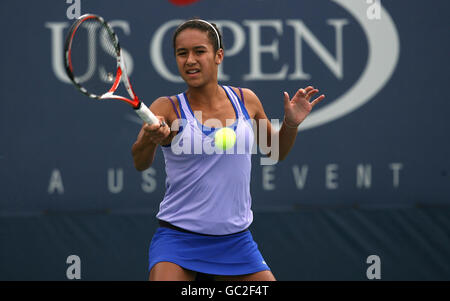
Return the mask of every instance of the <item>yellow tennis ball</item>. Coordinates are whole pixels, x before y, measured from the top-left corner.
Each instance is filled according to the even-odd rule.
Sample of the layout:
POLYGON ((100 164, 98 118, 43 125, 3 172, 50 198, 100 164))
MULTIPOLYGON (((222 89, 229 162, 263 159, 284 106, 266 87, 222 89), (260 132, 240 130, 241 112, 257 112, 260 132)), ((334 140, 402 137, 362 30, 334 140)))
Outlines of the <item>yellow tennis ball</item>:
POLYGON ((234 146, 234 145, 236 141, 236 134, 234 130, 230 128, 226 127, 225 127, 216 131, 215 136, 215 144, 216 148, 224 150, 226 150, 234 146))

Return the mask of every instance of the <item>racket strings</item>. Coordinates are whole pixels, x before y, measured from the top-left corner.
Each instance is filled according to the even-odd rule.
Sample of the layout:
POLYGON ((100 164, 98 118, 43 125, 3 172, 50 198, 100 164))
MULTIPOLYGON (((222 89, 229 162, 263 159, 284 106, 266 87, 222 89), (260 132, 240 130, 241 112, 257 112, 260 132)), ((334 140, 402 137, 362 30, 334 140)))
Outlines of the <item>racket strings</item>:
POLYGON ((117 41, 111 32, 99 20, 93 19, 88 19, 81 23, 73 35, 70 53, 71 71, 76 82, 84 88, 84 92, 88 94, 92 97, 100 96, 109 91, 115 81, 117 70, 117 50, 118 48, 117 41))

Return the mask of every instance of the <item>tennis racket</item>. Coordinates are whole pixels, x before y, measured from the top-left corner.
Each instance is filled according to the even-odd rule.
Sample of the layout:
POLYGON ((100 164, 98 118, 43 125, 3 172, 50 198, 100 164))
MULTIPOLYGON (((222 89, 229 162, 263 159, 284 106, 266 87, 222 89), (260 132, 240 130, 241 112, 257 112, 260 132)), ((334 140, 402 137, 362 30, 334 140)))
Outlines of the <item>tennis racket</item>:
POLYGON ((91 98, 101 100, 120 100, 127 103, 133 107, 135 111, 144 122, 151 124, 160 122, 147 106, 138 99, 132 88, 126 69, 125 61, 119 43, 118 39, 112 28, 102 17, 92 14, 86 14, 79 17, 72 25, 66 38, 64 48, 65 68, 68 76, 79 91, 91 98), (119 86, 121 81, 130 97, 130 98, 114 94, 119 86))

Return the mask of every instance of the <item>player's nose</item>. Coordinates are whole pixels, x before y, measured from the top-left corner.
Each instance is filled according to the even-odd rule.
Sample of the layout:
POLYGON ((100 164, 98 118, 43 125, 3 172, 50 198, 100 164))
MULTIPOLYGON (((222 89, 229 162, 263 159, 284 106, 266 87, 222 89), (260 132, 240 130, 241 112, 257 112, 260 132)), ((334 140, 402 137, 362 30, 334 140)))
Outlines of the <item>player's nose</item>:
POLYGON ((196 62, 195 56, 191 53, 188 53, 188 57, 187 58, 186 63, 188 66, 192 66, 196 64, 197 60, 196 62))

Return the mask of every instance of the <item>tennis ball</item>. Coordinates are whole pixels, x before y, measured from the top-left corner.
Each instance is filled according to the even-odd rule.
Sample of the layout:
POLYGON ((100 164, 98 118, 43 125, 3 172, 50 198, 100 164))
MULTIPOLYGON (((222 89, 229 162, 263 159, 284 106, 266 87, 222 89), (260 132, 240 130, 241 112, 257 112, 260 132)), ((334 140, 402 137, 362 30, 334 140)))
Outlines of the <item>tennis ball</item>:
POLYGON ((216 148, 223 150, 226 150, 234 146, 234 145, 236 141, 236 134, 234 130, 230 128, 226 127, 225 127, 216 131, 215 136, 215 144, 216 148))

